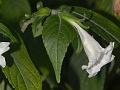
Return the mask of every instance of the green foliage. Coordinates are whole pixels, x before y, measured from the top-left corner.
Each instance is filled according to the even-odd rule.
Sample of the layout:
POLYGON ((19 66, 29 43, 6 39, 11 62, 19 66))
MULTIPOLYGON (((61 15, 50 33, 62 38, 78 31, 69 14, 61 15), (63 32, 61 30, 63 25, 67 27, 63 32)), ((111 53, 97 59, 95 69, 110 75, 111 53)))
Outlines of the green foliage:
POLYGON ((0 7, 0 15, 2 18, 3 21, 4 19, 3 23, 6 19, 6 21, 14 23, 18 22, 22 19, 19 19, 24 16, 26 14, 30 14, 31 13, 30 6, 27 0, 2 0, 2 3, 0 7))
POLYGON ((113 22, 108 19, 107 18, 100 15, 99 14, 87 9, 83 8, 75 7, 73 12, 72 12, 73 14, 79 16, 77 17, 86 19, 85 23, 89 26, 90 26, 90 30, 91 30, 97 34, 97 35, 102 37, 102 38, 108 42, 111 42, 112 41, 116 43, 116 45, 120 43, 120 30, 119 26, 118 26, 113 22))
POLYGON ((33 23, 32 24, 32 28, 33 36, 36 37, 41 35, 42 33, 43 27, 42 23, 43 17, 37 17, 33 23))
MULTIPOLYGON (((16 50, 15 51, 11 53, 11 58, 12 56, 11 60, 9 55, 8 58, 9 58, 8 65, 11 65, 9 66, 5 66, 7 67, 3 69, 4 73, 13 87, 14 88, 18 90, 18 89, 21 90, 33 90, 33 89, 37 90, 41 90, 42 86, 40 85, 42 85, 41 78, 38 72, 32 62, 28 54, 23 42, 21 38, 19 36, 20 41, 21 42, 17 41, 17 44, 20 44, 15 48, 16 47, 10 48, 14 50, 14 49, 18 49, 16 50)), ((11 39, 11 41, 14 41, 11 43, 16 43, 16 39, 15 38, 12 34, 9 29, 2 24, 0 24, 0 27, 1 33, 11 39)))
POLYGON ((74 31, 72 27, 73 26, 71 26, 65 21, 60 17, 56 15, 52 15, 54 16, 50 16, 49 19, 48 17, 44 25, 43 36, 43 41, 45 45, 45 47, 52 63, 53 65, 53 67, 55 71, 56 78, 59 84, 60 80, 60 76, 62 64, 66 51, 67 53, 67 48, 72 40, 74 39, 74 31))
POLYGON ((3 69, 4 72, 6 76, 10 82, 16 90, 41 90, 42 88, 41 84, 42 86, 41 78, 38 72, 32 62, 28 54, 24 45, 23 41, 21 41, 21 44, 19 48, 17 49, 19 50, 17 50, 12 53, 11 52, 11 57, 12 57, 14 61, 12 62, 15 62, 11 64, 14 64, 10 67, 6 66, 7 67, 3 69))
POLYGON ((45 8, 41 7, 43 8, 38 8, 40 9, 36 12, 37 16, 48 16, 49 15, 51 10, 50 9, 46 7, 45 8))
POLYGON ((0 33, 7 37, 9 37, 12 42, 17 42, 17 40, 13 35, 8 28, 1 23, 0 24, 0 33))
MULTIPOLYGON (((109 87, 108 81, 111 74, 110 71, 113 71, 112 75, 116 75, 119 71, 119 64, 120 34, 120 30, 119 21, 113 16, 114 14, 112 10, 112 0, 89 0, 81 1, 77 0, 75 1, 71 0, 68 2, 67 0, 59 1, 59 4, 55 0, 48 1, 48 0, 33 0, 0 0, 0 33, 6 37, 5 41, 10 41, 11 43, 9 52, 7 52, 3 55, 6 59, 7 66, 5 68, 1 68, 5 77, 3 76, 0 83, 0 90, 59 90, 104 90, 102 89, 108 90, 104 87, 109 87), (115 42, 115 48, 113 52, 116 57, 115 60, 117 60, 114 65, 114 69, 112 69, 112 65, 107 67, 104 66, 101 70, 96 76, 92 78, 88 78, 87 72, 82 70, 81 67, 83 64, 87 65, 88 61, 87 57, 85 54, 80 37, 78 35, 75 28, 71 24, 68 20, 74 20, 81 25, 80 26, 86 30, 100 43, 102 47, 106 46, 110 42, 115 42), (20 28, 21 21, 25 21, 22 27, 24 28, 20 28), (66 4, 73 5, 75 6, 62 6, 62 4, 66 4), (90 7, 90 9, 83 8, 85 7, 90 7), (42 3, 39 7, 36 6, 42 3), (54 6, 48 8, 47 6, 54 6), (93 9, 92 5, 95 4, 93 9), (59 5, 60 7, 55 9, 59 5), (91 28, 85 28, 89 26, 91 28), (78 7, 82 5, 83 7, 78 7), (110 15, 112 17, 107 17, 110 15), (27 17, 24 16, 27 15, 27 17)), ((1 35, 0 38, 1 39, 1 35)))

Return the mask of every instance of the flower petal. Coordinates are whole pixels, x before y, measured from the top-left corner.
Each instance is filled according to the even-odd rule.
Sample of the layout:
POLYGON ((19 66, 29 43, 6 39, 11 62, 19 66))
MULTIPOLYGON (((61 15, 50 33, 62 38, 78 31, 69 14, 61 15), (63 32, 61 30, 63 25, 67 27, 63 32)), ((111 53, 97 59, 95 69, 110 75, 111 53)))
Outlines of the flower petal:
POLYGON ((0 56, 0 66, 4 68, 6 66, 6 62, 4 57, 2 56, 0 56))
POLYGON ((81 40, 83 44, 84 49, 87 55, 89 60, 94 61, 99 57, 101 52, 104 50, 96 40, 89 34, 76 23, 74 22, 71 23, 76 27, 76 28, 80 36, 81 40))
POLYGON ((10 42, 0 42, 0 55, 9 50, 10 49, 9 44, 10 46, 10 42))
MULTIPOLYGON (((93 66, 88 68, 87 66, 86 70, 89 74, 88 78, 89 76, 89 78, 95 76, 100 70, 103 66, 107 64, 113 60, 115 56, 113 54, 112 56, 112 52, 114 47, 114 43, 111 42, 109 46, 105 49, 103 57, 102 57, 98 60, 100 61, 95 64, 93 64, 93 66)), ((83 65, 82 67, 83 69, 85 65, 83 65)))

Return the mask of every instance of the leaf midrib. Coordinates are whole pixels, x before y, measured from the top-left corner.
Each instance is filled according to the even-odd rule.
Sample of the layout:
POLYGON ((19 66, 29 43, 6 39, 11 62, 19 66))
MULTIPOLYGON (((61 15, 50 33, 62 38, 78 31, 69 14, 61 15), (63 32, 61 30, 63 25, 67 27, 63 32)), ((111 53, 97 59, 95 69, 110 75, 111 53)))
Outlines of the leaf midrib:
MULTIPOLYGON (((59 35, 61 31, 61 19, 59 15, 58 14, 59 22, 59 26, 58 31, 57 44, 57 64, 58 64, 58 51, 59 53, 58 48, 59 36, 59 35)), ((58 65, 57 65, 57 71, 59 67, 58 65)))

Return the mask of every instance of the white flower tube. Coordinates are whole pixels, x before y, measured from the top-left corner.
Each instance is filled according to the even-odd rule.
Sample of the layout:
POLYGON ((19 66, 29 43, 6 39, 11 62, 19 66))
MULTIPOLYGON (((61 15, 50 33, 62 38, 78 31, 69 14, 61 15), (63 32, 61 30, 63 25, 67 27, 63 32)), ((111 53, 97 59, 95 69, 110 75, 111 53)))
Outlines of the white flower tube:
POLYGON ((4 57, 1 55, 10 49, 9 45, 11 44, 8 42, 0 42, 0 66, 4 68, 6 66, 6 62, 4 57))
POLYGON ((110 42, 110 45, 108 47, 104 48, 102 48, 98 42, 89 34, 83 29, 75 22, 74 21, 70 21, 71 24, 76 28, 78 32, 80 37, 83 44, 84 49, 87 56, 89 60, 88 65, 83 65, 82 67, 83 71, 85 68, 89 75, 88 78, 89 76, 89 78, 94 76, 100 71, 101 67, 105 65, 113 60, 115 56, 111 54, 113 53, 112 52, 114 47, 114 42, 110 42))

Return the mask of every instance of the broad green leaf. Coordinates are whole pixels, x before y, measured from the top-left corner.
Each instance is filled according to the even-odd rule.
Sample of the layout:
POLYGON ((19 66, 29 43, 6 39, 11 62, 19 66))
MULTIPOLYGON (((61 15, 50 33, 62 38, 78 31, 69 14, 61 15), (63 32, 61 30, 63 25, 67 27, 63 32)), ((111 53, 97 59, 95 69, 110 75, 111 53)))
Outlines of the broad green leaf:
POLYGON ((45 19, 45 17, 50 15, 50 11, 51 11, 49 8, 45 7, 43 8, 42 6, 41 9, 40 7, 38 11, 34 13, 35 17, 35 19, 33 23, 32 24, 32 28, 33 36, 36 37, 40 36, 42 34, 43 26, 43 22, 45 19))
POLYGON ((80 7, 74 7, 74 9, 72 13, 74 15, 78 16, 80 18, 85 18, 86 20, 85 24, 86 24, 91 27, 89 28, 98 35, 102 37, 102 38, 108 42, 113 42, 111 41, 115 42, 116 45, 120 43, 120 28, 114 23, 108 19, 101 15, 93 11, 80 7))
MULTIPOLYGON (((42 80, 44 83, 44 81, 48 83, 51 89, 52 88, 57 86, 57 83, 55 77, 53 68, 48 55, 45 48, 42 40, 42 36, 40 36, 36 38, 32 37, 31 33, 27 34, 29 33, 26 33, 25 36, 30 36, 25 38, 27 40, 25 41, 27 44, 27 50, 29 47, 29 52, 30 56, 32 59, 32 60, 35 64, 38 70, 41 72, 42 76, 42 80), (34 47, 36 48, 33 48, 34 47)), ((43 86, 43 88, 45 87, 47 86, 43 86)), ((30 30, 29 32, 31 32, 30 30)))
MULTIPOLYGON (((19 35, 19 37, 20 41, 18 46, 18 42, 17 40, 17 45, 14 45, 12 46, 10 51, 12 52, 11 55, 12 56, 6 56, 7 65, 3 70, 3 71, 5 75, 8 79, 10 83, 13 87, 14 88, 17 90, 40 90, 42 89, 42 85, 41 78, 37 70, 33 64, 29 56, 24 44, 22 40, 19 35)), ((11 39, 11 41, 15 44, 16 42, 16 38, 15 38, 7 27, 0 23, 0 32, 7 37, 11 39)))
MULTIPOLYGON (((38 72, 32 62, 29 56, 24 44, 21 38, 18 38, 22 41, 19 42, 21 43, 19 47, 15 51, 11 53, 11 60, 9 56, 8 59, 9 57, 8 62, 7 64, 9 64, 3 69, 4 75, 5 73, 6 79, 7 77, 10 83, 13 87, 14 88, 17 90, 42 90, 42 85, 41 78, 38 72), (11 66, 10 64, 11 62, 11 66)), ((15 49, 15 46, 14 47, 15 49)))
POLYGON ((26 14, 30 14, 31 12, 30 6, 29 5, 28 0, 2 0, 2 3, 0 7, 0 12, 1 20, 4 20, 5 21, 6 19, 7 23, 10 22, 14 23, 19 22, 22 17, 26 14))
POLYGON ((43 17, 37 17, 32 24, 32 28, 33 36, 36 37, 40 36, 42 33, 43 27, 42 23, 43 17))
POLYGON ((60 81, 60 77, 62 65, 63 60, 65 56, 66 51, 67 53, 67 48, 72 40, 74 39, 74 34, 75 32, 72 26, 70 25, 65 21, 58 16, 57 15, 53 15, 53 16, 48 17, 45 23, 44 23, 42 35, 43 35, 43 41, 48 54, 53 66, 55 73, 58 84, 60 81))
POLYGON ((88 78, 88 73, 84 70, 81 69, 82 64, 83 65, 87 65, 88 60, 86 56, 84 51, 80 52, 82 53, 74 53, 72 57, 71 58, 69 68, 68 75, 70 82, 71 86, 75 89, 73 90, 103 90, 104 86, 105 78, 106 71, 105 67, 101 69, 101 71, 97 74, 98 75, 91 78, 88 78))
POLYGON ((9 38, 12 42, 16 42, 17 40, 10 31, 6 26, 1 23, 0 24, 0 33, 9 38))

